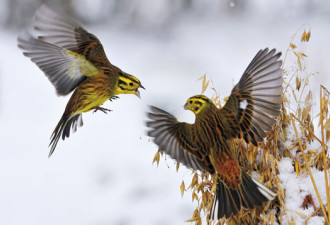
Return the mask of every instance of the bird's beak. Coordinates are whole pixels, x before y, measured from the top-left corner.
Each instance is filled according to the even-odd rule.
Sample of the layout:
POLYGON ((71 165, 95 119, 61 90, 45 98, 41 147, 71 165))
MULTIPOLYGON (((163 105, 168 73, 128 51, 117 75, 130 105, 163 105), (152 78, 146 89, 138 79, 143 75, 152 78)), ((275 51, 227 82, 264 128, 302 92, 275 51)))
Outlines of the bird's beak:
POLYGON ((137 89, 136 88, 135 94, 137 97, 141 99, 139 90, 137 89))
POLYGON ((187 102, 184 106, 184 108, 186 111, 189 107, 187 102))
MULTIPOLYGON (((138 91, 138 87, 135 92, 135 95, 141 99, 139 89, 138 91)), ((145 89, 144 90, 146 89, 142 86, 142 84, 139 85, 139 86, 139 88, 145 89)))

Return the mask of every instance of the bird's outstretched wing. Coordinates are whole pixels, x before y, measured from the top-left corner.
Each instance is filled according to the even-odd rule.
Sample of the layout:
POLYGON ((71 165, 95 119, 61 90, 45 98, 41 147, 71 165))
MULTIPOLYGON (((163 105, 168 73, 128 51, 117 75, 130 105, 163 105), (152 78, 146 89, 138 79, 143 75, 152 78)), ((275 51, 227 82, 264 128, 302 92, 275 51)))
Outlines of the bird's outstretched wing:
POLYGON ((191 130, 191 124, 184 123, 178 122, 176 118, 171 114, 167 112, 156 107, 151 106, 150 108, 151 112, 148 113, 148 117, 150 120, 146 122, 147 127, 152 128, 148 132, 149 136, 154 138, 154 142, 159 146, 160 150, 162 150, 172 158, 186 166, 186 167, 194 170, 207 171, 207 167, 203 162, 202 155, 198 148, 194 145, 191 139, 190 128, 191 130))
POLYGON ((96 36, 88 32, 71 18, 60 14, 54 11, 44 4, 36 11, 34 19, 34 29, 40 34, 37 38, 54 44, 79 54, 84 56, 88 60, 93 63, 97 63, 101 62, 105 63, 109 63, 105 53, 102 45, 96 36))
POLYGON ((77 85, 83 81, 86 77, 91 76, 98 74, 97 68, 89 61, 83 56, 66 49, 59 46, 34 37, 27 32, 23 32, 18 38, 18 47, 24 50, 23 54, 31 59, 45 74, 56 89, 58 95, 66 95, 76 88, 77 85))
POLYGON ((30 58, 45 74, 55 87, 58 95, 67 95, 79 84, 87 77, 93 76, 99 73, 97 67, 104 65, 108 65, 110 63, 106 57, 102 45, 94 35, 90 34, 71 19, 56 13, 45 5, 42 5, 36 12, 35 16, 34 27, 40 36, 35 37, 27 32, 22 32, 18 38, 18 47, 24 50, 24 55, 30 58))
POLYGON ((225 105, 220 111, 220 115, 228 128, 228 132, 226 132, 229 138, 239 137, 243 136, 244 140, 249 143, 252 142, 255 146, 266 137, 266 132, 270 130, 275 123, 275 121, 272 117, 279 116, 282 102, 282 86, 283 82, 281 66, 283 61, 277 60, 282 56, 280 52, 276 54, 276 50, 274 49, 270 51, 267 48, 259 51, 253 59, 243 74, 239 82, 233 89, 225 105))

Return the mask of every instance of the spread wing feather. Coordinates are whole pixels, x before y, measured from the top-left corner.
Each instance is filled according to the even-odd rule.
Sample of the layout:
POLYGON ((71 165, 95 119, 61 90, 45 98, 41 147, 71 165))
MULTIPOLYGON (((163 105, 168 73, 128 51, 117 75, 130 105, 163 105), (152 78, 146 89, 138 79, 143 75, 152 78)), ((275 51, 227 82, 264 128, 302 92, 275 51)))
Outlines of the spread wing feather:
POLYGON ((87 77, 93 76, 99 73, 97 67, 107 66, 111 65, 106 56, 102 45, 98 39, 76 23, 73 19, 60 14, 50 9, 47 5, 43 5, 35 12, 34 28, 40 36, 34 37, 27 32, 21 33, 18 38, 18 46, 24 50, 24 55, 30 58, 44 72, 56 89, 58 95, 67 95, 73 90, 87 77))
POLYGON ((251 142, 255 145, 259 142, 261 142, 266 135, 266 132, 270 130, 276 121, 272 117, 279 116, 282 102, 282 86, 283 82, 281 66, 283 61, 279 60, 281 53, 275 54, 277 50, 273 49, 270 52, 267 48, 259 51, 248 66, 237 85, 233 88, 232 92, 226 104, 220 111, 222 118, 228 123, 232 124, 233 129, 228 132, 228 137, 239 137, 243 136, 248 143, 251 142))
POLYGON ((102 45, 96 36, 88 32, 78 24, 71 18, 60 14, 54 11, 44 4, 37 10, 35 15, 34 22, 34 28, 41 34, 37 37, 43 40, 54 44, 82 55, 92 63, 101 63, 108 64, 109 62, 107 58, 102 45))
POLYGON ((30 34, 26 32, 20 34, 18 38, 18 47, 24 50, 23 54, 31 59, 45 74, 56 89, 58 95, 66 95, 76 88, 77 85, 88 76, 92 76, 98 74, 97 68, 90 62, 84 58, 84 56, 75 53, 62 47, 45 41, 40 39, 35 38, 30 34))
POLYGON ((148 132, 149 136, 154 138, 154 141, 159 147, 162 150, 172 158, 186 166, 186 167, 194 170, 207 171, 203 163, 198 156, 198 150, 190 139, 190 134, 191 124, 183 123, 178 122, 176 118, 171 114, 167 112, 156 107, 151 106, 150 108, 151 112, 148 113, 148 117, 150 120, 146 122, 147 127, 151 128, 148 132))

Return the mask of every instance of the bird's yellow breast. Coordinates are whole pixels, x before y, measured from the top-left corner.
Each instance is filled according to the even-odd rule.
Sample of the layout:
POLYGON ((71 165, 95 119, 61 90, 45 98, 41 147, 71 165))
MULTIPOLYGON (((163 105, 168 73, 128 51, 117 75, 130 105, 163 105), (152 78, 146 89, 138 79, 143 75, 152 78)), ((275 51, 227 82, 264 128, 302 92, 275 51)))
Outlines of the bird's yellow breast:
POLYGON ((72 100, 73 106, 73 112, 76 114, 87 112, 93 110, 97 107, 101 106, 103 104, 113 96, 113 80, 110 80, 108 76, 103 75, 94 76, 91 80, 90 78, 79 85, 72 97, 73 101, 72 100))

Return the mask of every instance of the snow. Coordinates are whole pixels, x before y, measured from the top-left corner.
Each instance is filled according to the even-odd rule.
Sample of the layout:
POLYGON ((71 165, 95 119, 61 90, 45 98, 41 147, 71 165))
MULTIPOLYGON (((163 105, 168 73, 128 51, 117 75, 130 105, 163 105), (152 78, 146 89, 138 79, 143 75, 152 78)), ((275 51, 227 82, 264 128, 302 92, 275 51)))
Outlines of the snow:
MULTIPOLYGON (((294 170, 293 162, 290 158, 285 158, 280 161, 278 168, 279 168, 279 177, 282 183, 282 188, 285 189, 286 194, 285 203, 287 211, 287 217, 283 215, 284 224, 288 223, 287 219, 293 217, 296 224, 304 224, 308 216, 312 214, 315 211, 311 205, 307 209, 303 209, 302 206, 304 199, 307 195, 311 194, 314 202, 317 208, 321 207, 320 206, 317 196, 310 178, 308 174, 300 173, 298 178, 294 170), (301 214, 306 215, 306 217, 300 216, 297 212, 301 214)), ((326 204, 326 194, 325 185, 324 172, 311 168, 312 173, 322 200, 323 204, 326 204)), ((315 216, 307 222, 310 224, 324 224, 324 217, 315 216)))
MULTIPOLYGON (((214 18, 202 20, 198 15, 177 20, 170 31, 154 35, 149 32, 135 32, 112 26, 88 27, 88 30, 98 36, 104 46, 110 61, 125 71, 138 77, 146 89, 141 91, 141 100, 134 96, 120 96, 119 100, 108 102, 103 106, 114 110, 106 115, 101 112, 83 114, 84 126, 64 142, 60 141, 53 156, 47 159, 49 138, 65 107, 68 97, 57 97, 54 89, 42 72, 27 58, 23 56, 16 46, 16 34, 1 30, 0 43, 0 143, 0 224, 14 225, 18 224, 33 225, 103 225, 107 224, 124 225, 144 224, 148 225, 183 224, 183 221, 190 218, 196 206, 192 201, 189 192, 181 198, 179 187, 182 181, 191 179, 191 172, 183 167, 176 173, 172 160, 161 160, 159 167, 152 165, 152 160, 157 148, 145 135, 145 113, 149 104, 163 108, 177 116, 180 121, 194 122, 194 115, 182 109, 187 98, 201 92, 201 83, 195 80, 205 73, 212 79, 221 98, 227 96, 252 58, 260 48, 275 47, 280 51, 285 52, 293 33, 303 24, 309 24, 312 28, 311 41, 306 48, 308 70, 320 72, 312 85, 317 88, 321 82, 328 87, 330 83, 327 75, 330 71, 326 63, 329 51, 328 38, 330 34, 329 23, 324 14, 304 16, 292 15, 282 18, 279 6, 276 11, 269 16, 263 14, 262 20, 256 17, 219 19, 214 18), (273 17, 276 12, 280 15, 273 17)), ((312 208, 302 209, 301 204, 306 194, 311 194, 318 208, 318 202, 309 177, 302 174, 296 177, 290 160, 284 159, 279 166, 281 182, 288 194, 286 201, 288 211, 296 220, 296 224, 302 224, 306 218, 296 217, 295 210, 308 216, 313 212, 312 208)), ((325 199, 324 176, 322 172, 312 170, 321 194, 321 199, 325 199)), ((323 224, 322 218, 314 216, 309 220, 309 224, 323 224)), ((209 97, 212 92, 205 92, 209 97)))

